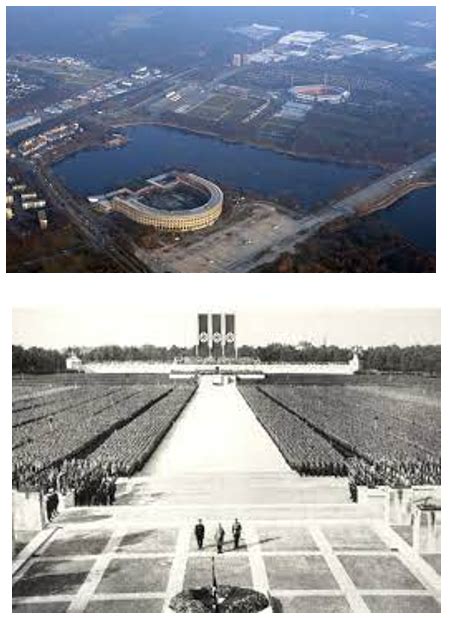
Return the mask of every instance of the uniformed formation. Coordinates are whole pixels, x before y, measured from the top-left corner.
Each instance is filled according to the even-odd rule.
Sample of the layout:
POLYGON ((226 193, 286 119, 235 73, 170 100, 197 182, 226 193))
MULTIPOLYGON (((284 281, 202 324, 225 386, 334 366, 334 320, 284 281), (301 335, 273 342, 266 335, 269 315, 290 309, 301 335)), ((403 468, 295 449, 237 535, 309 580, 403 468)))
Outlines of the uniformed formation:
POLYGON ((114 463, 101 463, 88 460, 73 459, 65 461, 60 465, 41 470, 38 465, 24 466, 16 463, 13 467, 13 487, 19 491, 25 491, 38 490, 44 498, 46 509, 47 519, 51 522, 58 509, 59 495, 74 494, 74 506, 90 506, 111 505, 115 504, 116 487, 118 471, 114 463))
POLYGON ((367 462, 362 459, 354 458, 347 461, 351 497, 355 502, 357 499, 357 486, 366 486, 370 488, 380 486, 388 486, 394 488, 406 488, 423 485, 441 485, 441 459, 429 456, 423 459, 400 460, 394 459, 383 459, 372 462, 367 462))

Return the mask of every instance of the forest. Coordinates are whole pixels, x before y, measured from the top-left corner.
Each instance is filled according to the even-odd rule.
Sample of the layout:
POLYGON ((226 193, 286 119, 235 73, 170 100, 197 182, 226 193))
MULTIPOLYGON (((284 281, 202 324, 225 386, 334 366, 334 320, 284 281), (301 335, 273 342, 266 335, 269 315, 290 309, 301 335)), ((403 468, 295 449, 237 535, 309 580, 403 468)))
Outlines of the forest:
MULTIPOLYGON (((194 356, 195 349, 175 346, 165 347, 146 345, 140 347, 102 346, 88 349, 84 348, 75 348, 59 351, 33 347, 26 349, 21 346, 12 345, 12 374, 39 374, 58 373, 66 371, 65 359, 73 351, 84 363, 95 362, 120 362, 131 361, 154 362, 171 362, 194 356)), ((361 361, 361 372, 419 373, 431 375, 441 375, 441 345, 436 345, 400 347, 395 345, 355 349, 361 361)), ((269 363, 312 363, 345 362, 351 359, 354 350, 330 345, 316 346, 308 342, 302 342, 297 346, 275 343, 264 346, 241 346, 238 350, 239 358, 249 361, 269 363)))

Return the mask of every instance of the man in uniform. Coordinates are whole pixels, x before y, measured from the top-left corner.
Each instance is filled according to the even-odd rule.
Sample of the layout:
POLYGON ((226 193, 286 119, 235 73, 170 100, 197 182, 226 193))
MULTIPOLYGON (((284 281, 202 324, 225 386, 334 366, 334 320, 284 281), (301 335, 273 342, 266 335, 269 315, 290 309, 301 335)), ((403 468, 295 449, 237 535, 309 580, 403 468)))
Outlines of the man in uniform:
POLYGON ((205 528, 203 522, 202 524, 202 519, 199 519, 198 522, 195 527, 195 534, 199 550, 202 550, 205 533, 205 528))
POLYGON ((219 554, 223 553, 223 547, 225 535, 225 532, 220 522, 215 533, 215 541, 217 548, 217 553, 219 554))
POLYGON ((240 539, 241 535, 242 527, 240 523, 237 518, 236 518, 232 526, 232 531, 234 542, 234 548, 236 551, 239 547, 240 539))

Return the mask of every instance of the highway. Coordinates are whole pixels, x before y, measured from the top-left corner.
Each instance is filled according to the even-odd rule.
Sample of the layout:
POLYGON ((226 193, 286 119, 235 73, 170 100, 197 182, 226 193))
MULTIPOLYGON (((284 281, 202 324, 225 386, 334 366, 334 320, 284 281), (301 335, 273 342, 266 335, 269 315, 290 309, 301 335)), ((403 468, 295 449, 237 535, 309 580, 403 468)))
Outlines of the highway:
POLYGON ((378 204, 382 202, 387 202, 393 192, 396 196, 404 186, 412 184, 423 178, 427 174, 435 168, 436 164, 436 153, 432 153, 410 165, 405 166, 396 172, 389 175, 347 197, 332 205, 331 208, 345 216, 349 215, 360 214, 362 208, 368 207, 373 210, 378 209, 378 204))
POLYGON ((112 238, 102 221, 91 212, 86 201, 73 195, 52 173, 48 168, 44 168, 36 163, 17 158, 16 161, 30 185, 38 189, 49 204, 63 212, 77 228, 89 244, 99 251, 110 257, 125 272, 150 272, 147 266, 136 257, 133 248, 126 247, 118 243, 116 239, 112 238))

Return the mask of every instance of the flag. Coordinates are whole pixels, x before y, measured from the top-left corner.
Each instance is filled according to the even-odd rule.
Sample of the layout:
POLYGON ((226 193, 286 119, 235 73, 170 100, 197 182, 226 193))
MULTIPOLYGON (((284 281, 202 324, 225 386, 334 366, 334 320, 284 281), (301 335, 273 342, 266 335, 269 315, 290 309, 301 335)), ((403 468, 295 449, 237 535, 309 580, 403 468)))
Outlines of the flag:
POLYGON ((217 587, 217 583, 215 569, 215 559, 216 558, 212 557, 212 610, 214 613, 218 613, 219 609, 218 604, 217 587))

